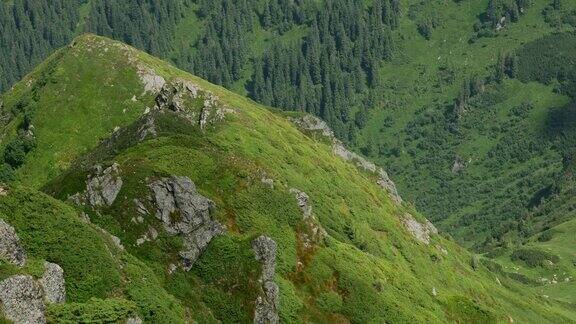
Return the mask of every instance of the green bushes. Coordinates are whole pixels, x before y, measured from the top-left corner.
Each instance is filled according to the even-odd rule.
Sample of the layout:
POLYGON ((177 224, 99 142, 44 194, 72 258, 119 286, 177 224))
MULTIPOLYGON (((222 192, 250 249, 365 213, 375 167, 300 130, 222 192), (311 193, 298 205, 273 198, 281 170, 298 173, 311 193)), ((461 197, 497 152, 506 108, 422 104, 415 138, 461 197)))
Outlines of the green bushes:
POLYGON ((120 322, 136 315, 137 317, 136 306, 133 302, 122 299, 91 299, 85 303, 50 304, 47 310, 47 321, 53 323, 107 323, 120 322))
POLYGON ((322 293, 317 297, 316 302, 317 306, 322 310, 329 313, 337 313, 341 311, 343 305, 343 301, 341 296, 334 292, 331 291, 322 293))
POLYGON ((36 140, 31 136, 21 134, 10 142, 6 147, 4 151, 4 161, 13 168, 15 169, 19 167, 24 164, 26 156, 36 145, 36 140))
POLYGON ((551 229, 543 232, 539 235, 538 240, 540 242, 549 242, 553 237, 556 232, 556 231, 551 229))
POLYGON ((542 12, 544 19, 550 26, 559 28, 566 24, 576 28, 576 9, 565 8, 561 0, 553 0, 542 12))
POLYGON ((82 223, 72 208, 41 193, 31 190, 16 188, 10 188, 10 194, 4 197, 0 197, 0 217, 10 224, 15 228, 28 255, 35 258, 57 263, 65 270, 65 275, 68 301, 77 302, 84 302, 93 297, 105 298, 120 286, 120 274, 114 261, 104 242, 97 232, 87 224, 82 223))
POLYGON ((461 323, 496 323, 497 321, 496 316, 491 312, 485 309, 478 304, 467 298, 462 296, 451 296, 443 303, 450 317, 455 321, 461 323))
POLYGON ((533 268, 541 266, 548 266, 550 262, 555 263, 559 262, 559 257, 550 253, 543 251, 534 249, 522 248, 524 249, 519 249, 513 252, 511 256, 511 261, 522 261, 528 266, 533 268))
POLYGON ((0 164, 0 183, 9 183, 15 180, 15 175, 14 170, 11 165, 7 164, 0 164))
POLYGON ((524 82, 533 81, 537 81, 545 84, 549 84, 555 80, 560 81, 560 90, 569 95, 574 95, 574 85, 576 78, 576 70, 574 66, 576 59, 576 54, 573 49, 576 47, 576 34, 572 33, 555 33, 547 36, 527 44, 520 49, 516 54, 517 61, 516 70, 517 78, 524 82))

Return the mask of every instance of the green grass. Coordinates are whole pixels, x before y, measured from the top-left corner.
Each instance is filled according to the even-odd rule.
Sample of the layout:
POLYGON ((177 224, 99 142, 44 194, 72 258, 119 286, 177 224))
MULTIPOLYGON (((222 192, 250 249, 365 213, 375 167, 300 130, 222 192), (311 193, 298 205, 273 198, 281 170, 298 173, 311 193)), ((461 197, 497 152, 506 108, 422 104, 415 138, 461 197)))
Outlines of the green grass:
MULTIPOLYGON (((495 273, 482 266, 473 271, 470 265, 472 256, 457 244, 435 234, 429 246, 419 243, 403 227, 401 217, 408 212, 423 220, 410 204, 396 206, 384 191, 376 185, 374 175, 362 171, 335 156, 326 140, 300 132, 284 116, 233 93, 180 71, 153 57, 130 50, 132 56, 155 70, 168 80, 178 77, 187 79, 217 96, 222 104, 236 111, 203 132, 188 120, 172 112, 155 113, 158 136, 142 142, 134 141, 139 124, 138 115, 153 99, 147 96, 133 103, 129 98, 143 91, 132 65, 122 65, 107 73, 83 69, 77 61, 100 68, 114 66, 105 60, 122 62, 124 55, 112 41, 86 35, 61 54, 64 59, 56 62, 57 81, 34 90, 39 94, 34 118, 39 145, 28 157, 18 176, 21 183, 41 187, 56 198, 64 200, 85 186, 85 177, 94 164, 110 165, 113 161, 120 165, 123 186, 113 206, 95 209, 84 208, 94 223, 120 238, 127 252, 108 253, 106 240, 96 235, 92 227, 81 223, 72 208, 43 195, 36 196, 31 190, 23 189, 0 199, 0 211, 17 210, 8 221, 13 222, 34 258, 54 260, 63 266, 71 285, 71 302, 80 302, 84 305, 65 305, 55 313, 65 317, 75 309, 85 310, 82 318, 124 315, 135 308, 142 319, 151 322, 172 322, 195 320, 199 322, 252 322, 255 300, 260 288, 257 280, 261 269, 251 250, 252 239, 264 233, 278 243, 276 280, 281 288, 280 315, 285 322, 430 322, 507 321, 510 316, 517 322, 541 321, 560 322, 576 321, 576 314, 565 304, 543 298, 531 288, 507 277, 500 278, 501 286, 494 279, 495 273), (145 216, 144 224, 134 224, 129 220, 136 215, 135 197, 147 202, 150 179, 170 175, 187 176, 195 182, 200 193, 214 201, 217 207, 215 217, 228 228, 226 234, 214 239, 190 272, 168 275, 168 264, 177 262, 181 239, 164 234, 160 222, 152 215, 145 216), (307 228, 289 188, 297 188, 308 193, 315 215, 329 236, 311 248, 304 247, 301 235, 307 228), (136 240, 152 225, 161 232, 158 240, 137 246, 136 240), (74 99, 85 107, 78 113, 67 104, 70 99, 67 89, 82 91, 82 98, 74 99), (99 141, 115 127, 127 125, 114 140, 98 145, 99 141), (61 214, 75 217, 66 233, 56 234, 67 222, 61 214), (261 183, 262 172, 275 181, 273 190, 261 183), (103 259, 97 263, 79 259, 87 254, 103 259), (58 205, 61 212, 45 213, 46 205, 58 205), (76 278, 73 274, 94 271, 96 277, 84 276, 76 278), (103 83, 98 85, 88 82, 88 75, 103 83), (24 221, 24 215, 35 217, 34 222, 24 221), (58 129, 57 135, 49 135, 49 128, 58 129), (106 300, 101 306, 92 297, 106 300), (116 92, 108 89, 111 84, 120 89, 116 92), (76 135, 65 138, 65 130, 76 135), (90 63, 85 60, 88 56, 95 57, 90 63)), ((6 96, 15 103, 25 90, 20 86, 6 96)), ((50 73, 41 68, 36 74, 50 73)))

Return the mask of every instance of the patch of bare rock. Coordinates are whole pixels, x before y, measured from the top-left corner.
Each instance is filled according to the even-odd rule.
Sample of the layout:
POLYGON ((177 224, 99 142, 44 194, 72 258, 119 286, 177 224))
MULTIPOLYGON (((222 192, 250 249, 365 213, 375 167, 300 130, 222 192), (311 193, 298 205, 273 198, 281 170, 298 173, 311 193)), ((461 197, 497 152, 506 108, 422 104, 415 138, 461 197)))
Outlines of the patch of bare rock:
POLYGON ((278 313, 279 305, 279 290, 278 286, 274 281, 276 261, 276 252, 277 246, 274 240, 268 237, 262 235, 252 242, 252 248, 255 254, 256 259, 262 264, 262 271, 259 280, 261 287, 261 292, 258 296, 256 302, 254 320, 254 324, 272 324, 279 323, 279 317, 278 313))
POLYGON ((332 142, 332 150, 334 154, 345 160, 353 163, 362 170, 374 173, 378 176, 377 184, 383 189, 387 191, 390 197, 398 204, 402 204, 402 199, 398 192, 394 183, 383 169, 377 166, 363 157, 347 149, 340 140, 336 138, 333 132, 325 122, 318 118, 311 115, 306 115, 298 118, 290 118, 291 122, 301 129, 308 131, 314 131, 321 132, 321 134, 332 142))

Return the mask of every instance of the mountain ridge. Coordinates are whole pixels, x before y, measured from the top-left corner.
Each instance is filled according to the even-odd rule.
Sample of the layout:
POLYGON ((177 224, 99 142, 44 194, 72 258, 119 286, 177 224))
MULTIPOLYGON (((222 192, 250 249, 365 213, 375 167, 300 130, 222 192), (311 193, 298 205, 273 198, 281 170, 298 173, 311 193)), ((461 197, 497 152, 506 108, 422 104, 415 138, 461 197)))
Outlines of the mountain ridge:
MULTIPOLYGON (((314 131, 297 129, 292 121, 306 115, 279 113, 176 69, 163 62, 114 41, 87 34, 62 51, 51 73, 38 69, 4 96, 4 110, 13 113, 2 137, 3 150, 17 136, 34 136, 36 144, 25 154, 24 161, 15 172, 16 181, 0 199, 2 218, 14 227, 31 259, 54 262, 64 269, 68 298, 65 304, 47 305, 47 317, 53 321, 106 318, 122 322, 135 315, 146 322, 215 321, 253 322, 255 314, 285 322, 452 321, 499 322, 513 320, 574 321, 569 306, 538 295, 504 273, 492 271, 489 262, 472 254, 438 234, 408 202, 395 202, 388 191, 377 184, 381 173, 359 168, 355 157, 349 162, 335 154, 332 140, 314 131), (102 288, 91 290, 90 282, 73 274, 89 270, 90 262, 78 263, 63 251, 58 239, 58 232, 62 225, 41 226, 36 239, 31 231, 47 210, 62 214, 63 223, 81 224, 78 229, 92 228, 89 238, 78 232, 83 242, 96 241, 102 246, 93 255, 82 253, 83 257, 111 264, 104 273, 94 272, 94 279, 102 288), (202 231, 215 221, 227 229, 205 236, 202 231), (161 79, 156 77, 142 79, 142 70, 159 76, 166 82, 160 87, 146 87, 161 79), (38 221, 26 222, 24 216, 29 213, 38 221), (133 62, 126 58, 124 50, 133 54, 133 62), (49 135, 56 127, 62 136, 49 135), (25 187, 42 188, 43 194, 25 187), (201 227, 190 226, 201 218, 201 227), (22 101, 31 92, 33 100, 22 101), (274 254, 275 266, 268 262, 274 254), (150 69, 138 69, 140 63, 150 69)), ((1 280, 15 272, 38 274, 41 270, 16 269, 1 263, 1 280)))

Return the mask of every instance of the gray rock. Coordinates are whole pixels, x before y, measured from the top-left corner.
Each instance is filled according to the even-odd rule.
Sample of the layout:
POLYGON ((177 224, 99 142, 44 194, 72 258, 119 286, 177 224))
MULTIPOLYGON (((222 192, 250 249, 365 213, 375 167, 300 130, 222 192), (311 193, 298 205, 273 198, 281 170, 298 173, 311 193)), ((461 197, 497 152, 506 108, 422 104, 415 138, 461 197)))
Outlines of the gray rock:
POLYGON ((138 132, 139 139, 141 142, 148 138, 149 137, 154 138, 158 135, 156 127, 156 120, 154 115, 152 114, 146 114, 146 116, 144 117, 142 125, 139 128, 137 132, 138 132))
POLYGON ((382 168, 378 167, 373 163, 367 160, 363 157, 347 149, 340 140, 335 137, 334 133, 325 122, 316 117, 310 115, 306 115, 302 117, 290 119, 295 125, 301 129, 309 131, 320 131, 322 135, 329 139, 332 143, 332 149, 334 154, 345 160, 355 164, 359 169, 373 173, 376 173, 378 177, 377 183, 382 189, 386 190, 391 198, 398 204, 402 204, 402 199, 398 192, 394 182, 389 177, 387 173, 382 168))
POLYGON ((274 280, 276 261, 276 252, 277 246, 275 241, 268 237, 262 235, 254 240, 252 243, 252 248, 255 254, 255 258, 262 263, 262 271, 261 280, 262 282, 274 280))
POLYGON ((62 268, 58 265, 53 263, 46 262, 44 263, 45 271, 40 281, 40 283, 43 289, 46 301, 50 303, 64 303, 66 300, 66 292, 65 285, 64 272, 62 268))
POLYGON ((274 180, 270 178, 268 178, 266 174, 263 174, 261 177, 261 183, 270 188, 270 189, 274 189, 274 180))
POLYGON ((252 246, 256 259, 262 263, 262 271, 259 280, 261 284, 262 291, 259 295, 256 300, 255 308, 254 323, 261 324, 270 324, 279 323, 279 317, 278 313, 279 305, 279 290, 278 286, 274 281, 276 261, 276 252, 277 246, 274 240, 265 236, 260 236, 252 242, 252 246))
POLYGON ((164 228, 168 234, 182 236, 184 240, 184 249, 179 253, 183 260, 183 266, 186 271, 190 270, 196 260, 205 249, 214 237, 224 232, 224 227, 218 222, 212 219, 211 214, 215 208, 215 204, 207 198, 199 194, 193 182, 188 177, 172 177, 158 180, 150 184, 153 195, 152 199, 157 209, 156 213, 156 217, 162 221, 164 228))
POLYGON ((120 176, 120 172, 118 164, 114 163, 112 166, 104 170, 99 165, 94 168, 94 173, 88 178, 87 185, 86 197, 91 205, 96 207, 99 206, 111 206, 115 200, 122 187, 123 182, 120 176))
POLYGON ((156 98, 156 103, 155 110, 162 110, 167 109, 178 113, 203 130, 209 125, 223 119, 227 113, 234 113, 234 110, 224 106, 219 100, 219 98, 210 92, 200 88, 198 85, 188 80, 178 78, 164 85, 156 98), (201 106, 198 105, 198 101, 202 102, 201 106))
POLYGON ((300 233, 300 235, 302 242, 306 248, 311 248, 315 244, 321 241, 327 234, 326 232, 316 218, 313 211, 309 196, 304 192, 296 188, 292 188, 288 191, 295 196, 297 203, 300 208, 302 212, 303 220, 308 230, 300 233))
POLYGON ((27 324, 46 323, 44 312, 44 306, 43 302, 42 289, 38 283, 30 276, 13 276, 0 282, 0 301, 6 318, 17 324, 27 324))
POLYGON ((298 205, 302 211, 304 220, 309 219, 312 215, 312 207, 309 203, 309 197, 306 193, 295 188, 291 188, 289 192, 296 196, 295 197, 297 201, 298 205))
POLYGON ((138 74, 144 87, 144 94, 150 92, 154 93, 158 93, 166 83, 165 79, 161 76, 156 73, 153 69, 143 64, 140 64, 137 66, 138 70, 138 74))
POLYGON ((158 233, 156 229, 154 227, 150 226, 146 232, 137 240, 136 244, 137 244, 138 247, 146 242, 154 241, 158 237, 158 233))
POLYGON ((27 258, 26 252, 22 246, 14 228, 5 222, 4 220, 0 219, 0 259, 4 260, 13 264, 21 267, 25 265, 27 258))
POLYGON ((126 324, 141 324, 144 322, 137 316, 133 317, 131 317, 127 319, 126 324))
POLYGON ((147 209, 143 203, 139 200, 138 199, 134 199, 134 202, 137 208, 137 212, 141 215, 145 216, 149 214, 148 210, 147 209))
POLYGON ((456 157, 451 170, 453 174, 456 174, 463 170, 466 166, 465 162, 459 157, 456 157))
POLYGON ((427 220, 423 223, 418 222, 412 215, 406 213, 403 219, 403 222, 406 228, 412 235, 416 239, 424 244, 429 245, 431 236, 433 234, 438 234, 437 230, 432 223, 427 220))

